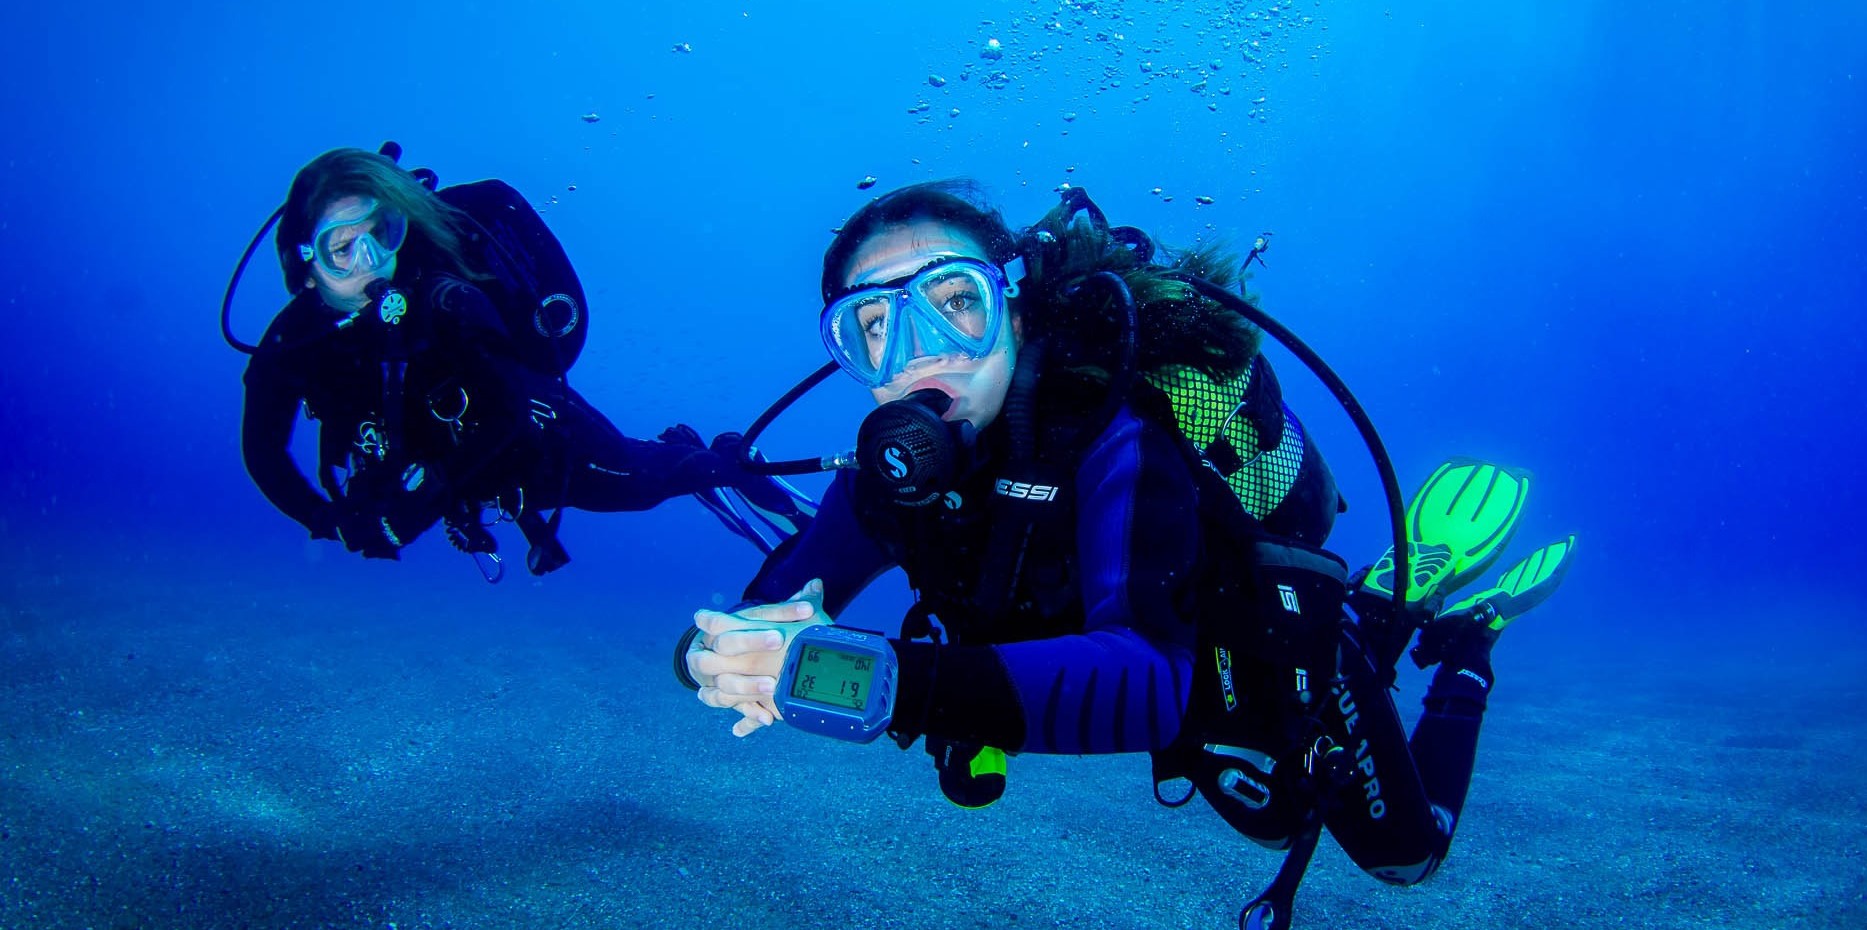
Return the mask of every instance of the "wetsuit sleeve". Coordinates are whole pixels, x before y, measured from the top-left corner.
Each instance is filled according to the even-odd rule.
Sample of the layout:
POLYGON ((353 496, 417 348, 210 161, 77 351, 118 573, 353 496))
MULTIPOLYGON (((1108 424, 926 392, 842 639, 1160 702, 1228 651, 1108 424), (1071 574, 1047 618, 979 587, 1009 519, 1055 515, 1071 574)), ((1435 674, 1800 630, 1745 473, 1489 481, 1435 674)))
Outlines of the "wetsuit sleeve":
POLYGON ((486 381, 518 410, 523 409, 526 397, 549 398, 561 393, 559 382, 524 365, 514 352, 514 339, 487 293, 471 284, 452 277, 441 276, 429 290, 428 300, 439 309, 448 326, 442 348, 467 364, 475 380, 486 381))
POLYGON ((822 578, 825 589, 825 611, 832 617, 841 619, 843 609, 865 588, 894 564, 882 547, 863 532, 855 514, 853 475, 840 471, 824 495, 815 518, 797 535, 783 543, 769 556, 744 593, 745 604, 780 602, 790 597, 812 579, 822 578))
POLYGON ((472 284, 450 276, 438 276, 428 291, 427 300, 436 307, 451 329, 453 335, 479 351, 484 352, 490 347, 504 344, 511 336, 488 295, 472 284))
MULTIPOLYGON (((822 578, 825 588, 825 611, 832 617, 838 617, 855 596, 894 564, 883 549, 862 531, 854 510, 853 480, 849 472, 839 472, 822 499, 816 517, 800 532, 783 543, 768 557, 745 591, 739 607, 785 601, 813 579, 822 578)), ((692 690, 700 687, 686 671, 686 654, 699 630, 689 625, 677 641, 674 656, 675 678, 692 690)))
POLYGON ((905 643, 896 645, 902 666, 895 724, 903 735, 924 734, 1018 751, 1054 753, 1108 753, 1161 749, 1175 739, 1188 702, 1195 629, 1189 600, 1200 547, 1195 483, 1172 437, 1125 412, 1096 443, 1077 472, 1078 554, 1085 620, 1083 633, 989 647, 958 647, 905 643))
POLYGON ((244 377, 245 393, 242 426, 242 453, 249 475, 268 500, 283 513, 310 530, 314 538, 336 538, 335 517, 329 502, 319 494, 291 457, 289 447, 301 402, 300 392, 293 389, 273 354, 262 351, 250 360, 244 377))

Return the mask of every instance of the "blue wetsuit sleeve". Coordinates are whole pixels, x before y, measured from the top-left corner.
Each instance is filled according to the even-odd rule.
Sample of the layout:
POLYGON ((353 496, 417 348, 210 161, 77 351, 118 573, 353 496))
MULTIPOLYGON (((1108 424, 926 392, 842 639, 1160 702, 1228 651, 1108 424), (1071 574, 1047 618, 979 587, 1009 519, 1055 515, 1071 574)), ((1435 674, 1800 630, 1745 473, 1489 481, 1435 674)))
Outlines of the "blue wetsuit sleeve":
POLYGON ((825 611, 832 617, 841 618, 842 610, 866 587, 894 564, 884 549, 861 530, 854 507, 854 484, 852 472, 844 471, 836 475, 820 503, 817 515, 804 529, 773 552, 744 592, 745 603, 773 603, 788 599, 812 579, 822 578, 825 590, 825 611))
MULTIPOLYGON (((786 601, 812 579, 822 578, 825 589, 825 610, 832 617, 839 617, 844 609, 868 584, 895 564, 885 551, 862 531, 854 510, 853 479, 849 472, 839 472, 825 493, 815 518, 800 532, 783 543, 768 557, 745 591, 741 606, 786 601)), ((698 629, 689 625, 675 644, 674 671, 678 681, 693 690, 700 686, 687 672, 686 654, 698 629)))
POLYGON ((1074 754, 1142 751, 1164 748, 1176 738, 1189 698, 1195 630, 1189 601, 1200 548, 1196 491, 1187 463, 1169 435, 1125 411, 1092 447, 1077 475, 1077 546, 1086 628, 1079 634, 987 647, 936 647, 923 644, 898 644, 903 665, 896 728, 1017 751, 1074 754))

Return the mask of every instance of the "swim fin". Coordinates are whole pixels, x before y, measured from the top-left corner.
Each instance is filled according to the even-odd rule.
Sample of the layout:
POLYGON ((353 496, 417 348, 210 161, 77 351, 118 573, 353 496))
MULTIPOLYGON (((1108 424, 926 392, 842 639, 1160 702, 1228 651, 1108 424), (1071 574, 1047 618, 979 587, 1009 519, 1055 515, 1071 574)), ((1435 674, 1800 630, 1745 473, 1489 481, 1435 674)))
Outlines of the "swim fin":
MULTIPOLYGON (((818 512, 817 502, 781 477, 749 474, 743 476, 741 487, 715 487, 696 492, 692 496, 731 532, 752 543, 764 554, 770 555, 777 546, 803 529, 818 512)), ((664 443, 707 449, 730 460, 738 459, 744 438, 736 432, 721 433, 708 445, 694 428, 685 424, 675 424, 662 432, 657 439, 664 443)), ((762 461, 763 457, 754 452, 752 458, 762 461)))
POLYGON ((571 559, 558 538, 558 531, 565 509, 560 506, 548 520, 534 510, 525 510, 518 515, 516 522, 530 546, 527 556, 527 568, 534 576, 542 576, 566 565, 571 559))
POLYGON ((752 508, 743 496, 731 488, 712 488, 692 495, 696 500, 717 518, 728 531, 750 542, 765 555, 770 555, 776 544, 762 534, 746 513, 752 508))
POLYGON ((1421 629, 1417 645, 1410 652, 1416 665, 1423 669, 1442 661, 1463 643, 1468 654, 1474 644, 1487 651, 1510 623, 1549 597, 1562 581, 1571 562, 1576 536, 1571 536, 1542 547, 1508 570, 1495 586, 1466 598, 1439 613, 1421 629))
MULTIPOLYGON (((1410 551, 1407 601, 1436 614, 1445 596, 1468 583, 1495 563, 1513 534, 1530 487, 1530 473, 1462 456, 1439 465, 1411 500, 1405 517, 1410 551)), ((1389 597, 1393 596, 1395 565, 1391 546, 1363 580, 1364 589, 1389 597)))
POLYGON ((1487 624, 1492 631, 1502 631, 1514 620, 1547 599, 1562 582, 1571 564, 1577 536, 1571 534, 1562 540, 1543 546, 1506 571, 1496 585, 1463 599, 1448 609, 1447 613, 1466 611, 1488 603, 1495 615, 1487 624))
POLYGON ((782 478, 770 477, 773 489, 787 502, 785 508, 780 510, 755 504, 744 492, 732 487, 711 488, 693 495, 695 499, 715 515, 729 531, 751 542, 764 554, 769 555, 782 543, 802 530, 814 518, 818 508, 817 502, 782 478))
POLYGON ((801 532, 815 517, 818 511, 818 502, 780 476, 768 476, 768 480, 786 497, 782 510, 768 509, 746 495, 746 503, 760 518, 786 538, 801 532))

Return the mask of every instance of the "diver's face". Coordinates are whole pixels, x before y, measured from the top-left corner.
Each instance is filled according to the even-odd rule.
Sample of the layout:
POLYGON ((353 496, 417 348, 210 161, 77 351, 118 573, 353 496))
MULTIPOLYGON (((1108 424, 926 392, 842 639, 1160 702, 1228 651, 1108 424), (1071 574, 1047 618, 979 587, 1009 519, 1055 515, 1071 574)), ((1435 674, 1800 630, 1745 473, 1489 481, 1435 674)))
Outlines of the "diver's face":
MULTIPOLYGON (((365 290, 373 281, 393 279, 397 266, 394 254, 380 267, 363 265, 344 277, 332 277, 316 259, 308 263, 310 271, 306 284, 316 289, 325 305, 334 311, 347 315, 363 310, 371 302, 365 290)), ((321 213, 312 228, 321 229, 333 221, 359 216, 367 211, 367 199, 357 196, 346 196, 331 202, 321 213)), ((355 235, 368 230, 340 230, 339 235, 355 235)))
MULTIPOLYGON (((1001 327, 997 345, 985 356, 975 359, 959 355, 927 356, 911 360, 900 374, 872 392, 877 404, 898 400, 915 391, 931 388, 945 393, 954 400, 944 416, 948 421, 967 420, 981 430, 995 420, 1002 408, 1010 384, 1021 328, 1014 314, 1010 326, 1001 327)), ((987 250, 964 231, 933 220, 924 220, 881 232, 864 241, 854 252, 842 283, 846 289, 900 280, 917 272, 939 258, 963 257, 989 262, 987 250)))

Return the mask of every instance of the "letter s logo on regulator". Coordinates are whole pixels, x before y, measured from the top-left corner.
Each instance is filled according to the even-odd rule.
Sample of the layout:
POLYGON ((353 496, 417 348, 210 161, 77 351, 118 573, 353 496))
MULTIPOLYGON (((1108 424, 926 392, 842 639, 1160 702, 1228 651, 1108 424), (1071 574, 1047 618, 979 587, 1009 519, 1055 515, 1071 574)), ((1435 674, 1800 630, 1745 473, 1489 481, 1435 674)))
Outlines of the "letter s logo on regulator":
POLYGON ((995 486, 996 493, 1010 498, 1043 502, 1056 500, 1060 492, 1059 486, 1015 482, 1008 479, 998 479, 995 486))
POLYGON ((908 464, 904 461, 905 451, 899 445, 890 445, 882 451, 882 457, 889 476, 897 480, 907 477, 909 471, 908 464))

